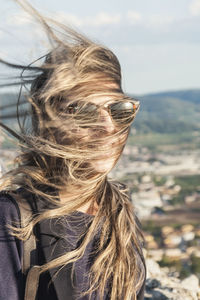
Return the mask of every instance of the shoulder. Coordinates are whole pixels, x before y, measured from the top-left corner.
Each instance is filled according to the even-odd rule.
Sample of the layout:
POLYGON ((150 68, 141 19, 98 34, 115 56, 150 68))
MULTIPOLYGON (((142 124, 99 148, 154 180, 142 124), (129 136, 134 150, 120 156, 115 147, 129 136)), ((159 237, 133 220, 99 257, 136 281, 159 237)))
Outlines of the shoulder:
POLYGON ((11 221, 20 221, 20 211, 17 203, 13 195, 7 191, 0 191, 0 221, 1 225, 4 225, 10 222, 11 221))
POLYGON ((22 299, 24 283, 21 265, 23 254, 23 242, 12 235, 12 234, 8 225, 20 226, 20 214, 18 206, 14 196, 13 198, 9 193, 10 192, 0 191, 0 299, 10 299, 17 300, 22 299))

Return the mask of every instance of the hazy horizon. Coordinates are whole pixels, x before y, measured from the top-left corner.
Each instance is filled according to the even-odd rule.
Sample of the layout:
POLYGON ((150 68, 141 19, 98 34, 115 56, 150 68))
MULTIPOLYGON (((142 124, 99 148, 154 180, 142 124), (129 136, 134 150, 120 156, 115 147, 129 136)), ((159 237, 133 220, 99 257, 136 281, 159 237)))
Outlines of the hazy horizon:
MULTIPOLYGON (((130 93, 142 95, 145 94, 174 90, 196 89, 200 88, 199 78, 200 76, 200 62, 199 58, 200 48, 200 0, 166 0, 165 2, 157 0, 149 0, 148 2, 144 0, 128 0, 124 1, 120 0, 102 1, 97 3, 90 0, 86 0, 83 2, 59 0, 59 4, 52 0, 30 0, 31 4, 35 7, 43 14, 68 23, 91 38, 104 44, 113 50, 118 57, 122 66, 123 88, 126 93, 130 93)), ((16 63, 21 63, 28 64, 39 56, 44 54, 44 39, 40 29, 37 25, 33 25, 32 21, 27 16, 13 1, 1 0, 0 38, 1 48, 0 53, 0 57, 16 63)), ((4 73, 5 69, 1 65, 0 70, 0 76, 4 73)))

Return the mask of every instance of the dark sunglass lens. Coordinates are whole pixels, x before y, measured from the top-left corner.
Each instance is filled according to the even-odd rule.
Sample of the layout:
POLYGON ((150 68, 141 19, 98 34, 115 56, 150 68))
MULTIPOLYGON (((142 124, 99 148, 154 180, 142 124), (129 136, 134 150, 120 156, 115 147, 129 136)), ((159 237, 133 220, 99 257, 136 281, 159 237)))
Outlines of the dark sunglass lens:
POLYGON ((119 123, 123 123, 126 124, 132 121, 134 117, 134 115, 136 111, 136 107, 134 107, 134 103, 130 102, 118 102, 120 103, 115 103, 110 105, 110 112, 113 119, 114 120, 119 123))
POLYGON ((88 103, 83 101, 79 101, 73 109, 73 113, 74 117, 79 123, 84 124, 84 123, 86 124, 90 123, 95 122, 98 116, 98 113, 96 105, 92 103, 88 103))
POLYGON ((80 118, 86 119, 88 120, 93 118, 93 122, 94 120, 94 119, 97 115, 97 108, 95 104, 89 103, 84 103, 86 104, 82 105, 79 107, 78 116, 80 116, 80 118))

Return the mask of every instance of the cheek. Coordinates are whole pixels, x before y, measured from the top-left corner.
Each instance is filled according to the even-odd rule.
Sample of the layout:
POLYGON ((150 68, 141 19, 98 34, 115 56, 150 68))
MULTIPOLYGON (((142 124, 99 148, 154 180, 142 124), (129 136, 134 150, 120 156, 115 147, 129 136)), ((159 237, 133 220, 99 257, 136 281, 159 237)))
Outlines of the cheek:
POLYGON ((77 126, 70 125, 64 128, 60 127, 59 129, 54 129, 50 131, 53 133, 54 139, 58 144, 65 146, 69 145, 73 146, 82 145, 82 146, 86 143, 90 141, 90 135, 87 129, 78 128, 77 126))

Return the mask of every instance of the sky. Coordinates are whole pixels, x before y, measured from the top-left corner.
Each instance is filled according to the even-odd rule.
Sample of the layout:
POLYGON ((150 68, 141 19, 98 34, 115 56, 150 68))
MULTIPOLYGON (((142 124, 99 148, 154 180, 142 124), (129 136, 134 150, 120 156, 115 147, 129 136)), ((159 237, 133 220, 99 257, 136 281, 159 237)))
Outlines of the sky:
MULTIPOLYGON (((45 16, 49 16, 68 24, 97 41, 109 47, 118 57, 122 67, 123 87, 125 92, 138 95, 163 91, 185 89, 200 88, 200 0, 103 0, 99 1, 91 0, 75 0, 71 1, 63 0, 30 0, 29 2, 45 16)), ((44 53, 46 43, 39 27, 27 15, 13 0, 1 0, 0 39, 0 57, 16 63, 28 63, 44 53)), ((0 75, 4 74, 4 67, 0 64, 0 75)))

